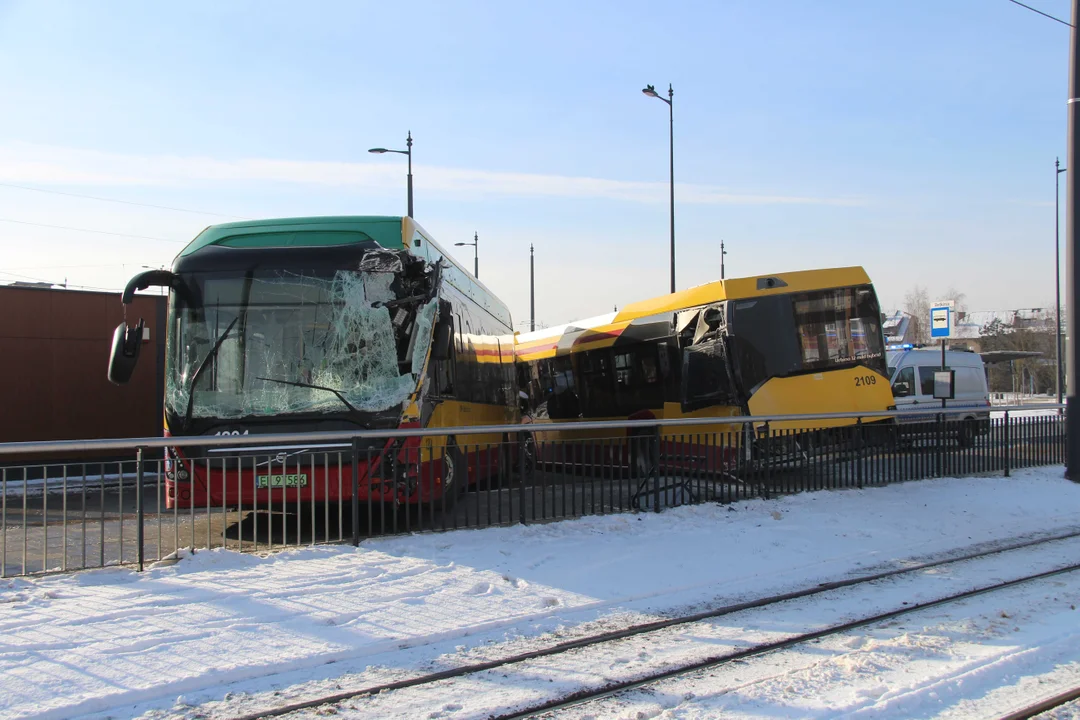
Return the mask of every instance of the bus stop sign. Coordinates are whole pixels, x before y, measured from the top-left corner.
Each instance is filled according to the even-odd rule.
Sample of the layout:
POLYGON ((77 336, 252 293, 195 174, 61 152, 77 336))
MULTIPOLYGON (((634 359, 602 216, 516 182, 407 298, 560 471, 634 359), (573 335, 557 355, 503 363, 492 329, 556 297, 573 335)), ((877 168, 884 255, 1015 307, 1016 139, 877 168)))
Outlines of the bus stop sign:
POLYGON ((935 306, 930 309, 930 320, 931 338, 948 338, 951 333, 951 319, 950 306, 935 306))

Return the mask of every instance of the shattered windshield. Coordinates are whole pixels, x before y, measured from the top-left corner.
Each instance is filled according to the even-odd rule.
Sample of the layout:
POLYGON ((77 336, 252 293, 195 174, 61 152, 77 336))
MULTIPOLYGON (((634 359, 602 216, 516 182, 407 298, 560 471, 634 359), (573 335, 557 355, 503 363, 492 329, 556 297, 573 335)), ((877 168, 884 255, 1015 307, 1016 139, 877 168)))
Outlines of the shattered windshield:
POLYGON ((415 388, 428 352, 437 299, 427 295, 425 282, 409 282, 399 261, 395 264, 361 263, 359 270, 263 270, 196 273, 184 278, 202 301, 193 307, 174 294, 167 352, 166 404, 175 416, 198 418, 233 418, 314 412, 385 411, 401 405, 415 388))

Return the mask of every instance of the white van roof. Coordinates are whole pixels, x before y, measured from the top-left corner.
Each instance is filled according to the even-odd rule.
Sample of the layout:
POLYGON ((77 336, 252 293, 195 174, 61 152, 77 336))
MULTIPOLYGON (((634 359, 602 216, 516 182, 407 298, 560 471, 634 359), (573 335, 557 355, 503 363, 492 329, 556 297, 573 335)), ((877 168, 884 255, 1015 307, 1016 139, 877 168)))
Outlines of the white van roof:
MULTIPOLYGON (((900 350, 887 352, 887 364, 892 367, 897 367, 901 364, 917 366, 941 366, 941 350, 925 349, 913 349, 911 350, 900 350)), ((984 368, 982 357, 977 353, 960 351, 946 351, 946 365, 953 368, 960 367, 969 367, 984 368)))

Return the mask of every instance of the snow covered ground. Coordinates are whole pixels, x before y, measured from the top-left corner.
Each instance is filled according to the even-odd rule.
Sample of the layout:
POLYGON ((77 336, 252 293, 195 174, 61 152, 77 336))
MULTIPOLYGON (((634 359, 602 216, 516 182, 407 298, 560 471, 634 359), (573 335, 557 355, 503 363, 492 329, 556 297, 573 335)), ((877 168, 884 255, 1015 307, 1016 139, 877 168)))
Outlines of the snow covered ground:
MULTIPOLYGON (((378 539, 353 547, 318 547, 261 557, 214 550, 139 573, 119 568, 43 578, 0 581, 0 717, 230 717, 346 688, 357 688, 537 647, 703 605, 729 603, 1019 536, 1080 529, 1080 486, 1063 480, 1061 467, 994 477, 924 481, 864 490, 828 491, 726 506, 704 505, 651 513, 586 518, 560 523, 378 539)), ((1080 682, 1080 577, 1064 576, 773 655, 762 663, 731 666, 574 711, 572 717, 666 717, 765 716, 983 717, 1080 682)), ((570 657, 442 685, 436 691, 342 703, 336 712, 347 717, 477 717, 576 687, 783 633, 802 632, 843 618, 1080 560, 1080 539, 803 601, 671 633, 669 640, 609 647, 607 656, 570 657)))

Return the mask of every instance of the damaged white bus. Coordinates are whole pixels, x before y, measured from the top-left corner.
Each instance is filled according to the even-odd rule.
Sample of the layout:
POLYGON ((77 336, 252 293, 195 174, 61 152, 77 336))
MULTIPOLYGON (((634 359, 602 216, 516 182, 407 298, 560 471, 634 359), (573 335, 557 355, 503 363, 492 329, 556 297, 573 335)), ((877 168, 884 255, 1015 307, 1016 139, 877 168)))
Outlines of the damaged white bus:
MULTIPOLYGON (((130 280, 121 300, 128 305, 136 290, 158 285, 170 290, 165 368, 165 436, 252 435, 289 432, 508 424, 519 422, 515 383, 512 321, 507 306, 449 257, 411 217, 345 216, 250 221, 209 226, 178 254, 171 269, 145 272, 130 280)), ((295 445, 270 448, 189 448, 166 453, 166 489, 168 506, 259 507, 270 503, 337 502, 352 497, 352 471, 348 451, 342 463, 341 446, 295 445)), ((367 442, 361 447, 359 498, 376 502, 427 503, 458 496, 467 482, 497 471, 499 437, 469 436, 470 452, 462 452, 454 437, 367 442)), ((128 380, 138 358, 143 320, 134 327, 121 324, 115 332, 108 378, 119 385, 128 380)))

